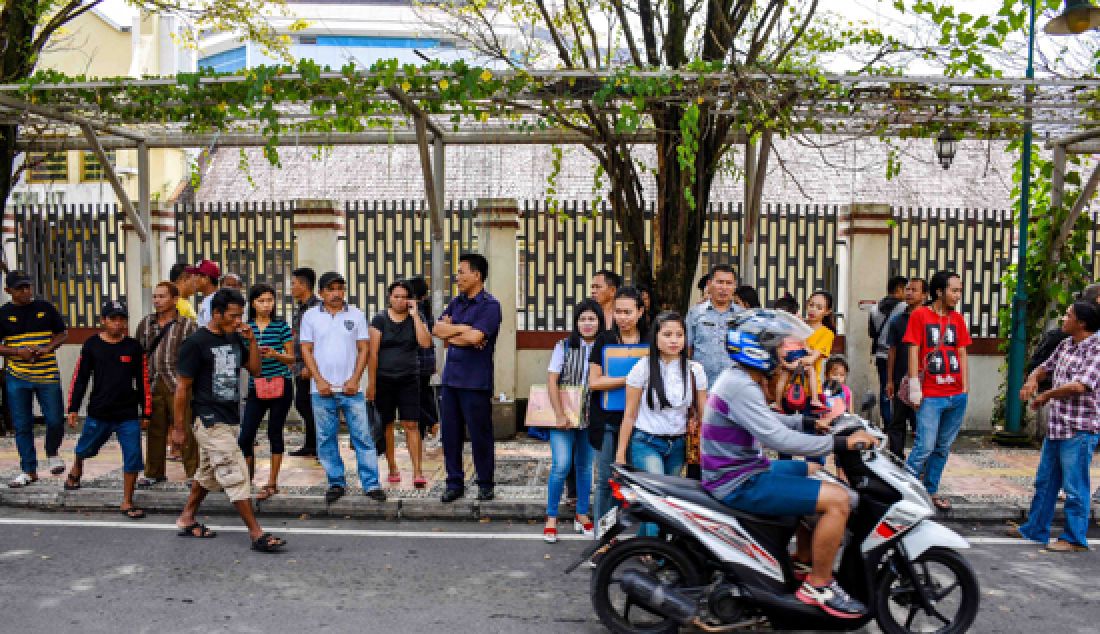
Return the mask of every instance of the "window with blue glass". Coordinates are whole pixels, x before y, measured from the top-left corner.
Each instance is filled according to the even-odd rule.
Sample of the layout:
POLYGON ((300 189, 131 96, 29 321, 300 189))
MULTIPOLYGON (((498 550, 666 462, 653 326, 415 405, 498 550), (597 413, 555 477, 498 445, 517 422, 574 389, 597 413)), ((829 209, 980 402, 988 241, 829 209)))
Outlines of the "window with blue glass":
POLYGON ((307 41, 303 38, 302 43, 314 44, 318 46, 376 48, 399 48, 403 49, 418 48, 437 48, 441 46, 440 40, 433 38, 366 36, 352 36, 318 35, 310 38, 314 41, 307 41))
POLYGON ((237 48, 199 58, 198 65, 201 68, 208 68, 220 73, 233 72, 246 68, 246 48, 243 46, 237 48))

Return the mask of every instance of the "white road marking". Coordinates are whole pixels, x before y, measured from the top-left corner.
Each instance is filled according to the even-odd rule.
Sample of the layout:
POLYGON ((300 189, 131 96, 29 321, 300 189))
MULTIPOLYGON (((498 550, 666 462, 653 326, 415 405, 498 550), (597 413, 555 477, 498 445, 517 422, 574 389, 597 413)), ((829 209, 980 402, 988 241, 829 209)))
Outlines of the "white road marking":
MULTIPOLYGON (((271 530, 284 534, 335 536, 416 538, 421 539, 444 539, 542 541, 542 533, 420 531, 287 527, 282 527, 271 530)), ((0 525, 27 526, 112 528, 175 531, 181 530, 174 524, 166 523, 48 519, 0 518, 0 525)), ((1038 545, 1026 540, 1006 537, 970 537, 966 540, 973 545, 1038 545)), ((239 525, 226 526, 210 524, 208 528, 220 532, 244 533, 248 529, 239 525)), ((577 541, 592 541, 579 534, 561 534, 558 540, 577 541)), ((10 551, 0 555, 0 559, 22 555, 30 551, 10 551)), ((1100 539, 1089 539, 1089 545, 1100 546, 1100 539)))

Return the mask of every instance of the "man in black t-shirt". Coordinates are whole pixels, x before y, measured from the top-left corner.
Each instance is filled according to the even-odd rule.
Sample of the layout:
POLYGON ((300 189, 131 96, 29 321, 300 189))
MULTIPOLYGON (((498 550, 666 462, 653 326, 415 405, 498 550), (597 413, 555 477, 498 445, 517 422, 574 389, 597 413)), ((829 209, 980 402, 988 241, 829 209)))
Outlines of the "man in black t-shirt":
POLYGON ((260 376, 261 358, 253 330, 242 321, 245 301, 237 290, 223 289, 213 294, 210 305, 211 321, 187 339, 181 346, 172 435, 173 442, 180 445, 185 441, 185 424, 192 423, 200 457, 188 500, 176 523, 181 537, 212 538, 216 533, 195 520, 198 508, 209 491, 225 490, 248 529, 253 551, 274 552, 285 545, 285 541, 262 530, 253 512, 248 467, 237 441, 240 410, 240 373, 243 366, 254 376, 260 376), (196 421, 185 421, 189 401, 196 421))
POLYGON ((134 504, 133 495, 137 477, 144 467, 141 449, 141 418, 148 419, 152 407, 143 348, 135 338, 128 336, 128 312, 125 304, 117 300, 109 300, 103 304, 101 315, 103 331, 83 344, 74 374, 68 410, 68 422, 71 429, 76 427, 79 411, 89 384, 92 388, 85 422, 75 449, 75 460, 63 486, 67 490, 79 490, 84 460, 94 457, 113 433, 117 438, 123 454, 124 496, 120 510, 131 519, 143 519, 146 513, 134 504))

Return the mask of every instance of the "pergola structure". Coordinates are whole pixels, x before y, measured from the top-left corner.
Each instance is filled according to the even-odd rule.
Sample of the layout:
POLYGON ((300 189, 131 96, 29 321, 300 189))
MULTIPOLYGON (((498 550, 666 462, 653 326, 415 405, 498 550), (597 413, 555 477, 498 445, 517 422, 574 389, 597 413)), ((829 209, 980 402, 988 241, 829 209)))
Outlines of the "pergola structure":
MULTIPOLYGON (((655 143, 658 134, 650 121, 622 134, 600 135, 585 125, 585 115, 616 115, 631 104, 640 111, 652 105, 705 105, 709 114, 743 115, 748 104, 758 108, 783 99, 789 104, 787 132, 882 137, 933 137, 936 129, 988 139, 1013 138, 1027 122, 1041 134, 1063 136, 1054 146, 1056 154, 1078 151, 1100 133, 1100 80, 1040 80, 852 75, 746 75, 668 71, 630 71, 630 78, 674 81, 677 90, 643 98, 607 88, 624 71, 483 71, 483 77, 524 87, 504 94, 492 94, 457 105, 433 89, 464 78, 442 69, 423 72, 416 91, 409 85, 378 86, 370 98, 379 105, 355 132, 320 131, 323 118, 308 100, 266 101, 262 94, 256 103, 236 104, 236 114, 223 126, 215 130, 171 109, 173 94, 200 97, 226 84, 255 81, 255 75, 189 76, 149 79, 119 79, 0 85, 0 122, 34 127, 42 133, 20 141, 17 149, 28 151, 90 150, 97 155, 123 209, 142 240, 143 302, 151 292, 149 149, 324 145, 415 144, 419 150, 432 229, 432 287, 436 314, 442 311, 443 276, 442 213, 444 206, 444 145, 580 144, 590 146, 655 143), (164 116, 122 116, 101 106, 105 99, 128 98, 144 94, 166 96, 164 116), (138 158, 138 202, 134 205, 105 154, 107 149, 136 149, 138 158), (273 120, 278 122, 278 134, 269 129, 273 120)), ((735 132, 728 143, 745 145, 746 213, 759 209, 763 161, 772 135, 765 133, 762 142, 735 132)), ((309 80, 335 83, 352 81, 347 72, 322 72, 309 80)), ((302 74, 281 71, 265 77, 271 83, 303 80, 302 74)), ((1088 182, 1094 191, 1100 170, 1088 182)))

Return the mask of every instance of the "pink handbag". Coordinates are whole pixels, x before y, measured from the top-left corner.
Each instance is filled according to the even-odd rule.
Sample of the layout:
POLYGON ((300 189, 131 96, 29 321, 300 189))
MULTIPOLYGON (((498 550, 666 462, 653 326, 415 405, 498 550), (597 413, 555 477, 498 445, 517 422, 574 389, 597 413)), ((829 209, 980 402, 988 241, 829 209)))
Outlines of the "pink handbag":
POLYGON ((285 392, 285 381, 284 377, 272 377, 270 378, 258 378, 254 380, 254 385, 257 398, 264 400, 270 400, 282 398, 285 392))

